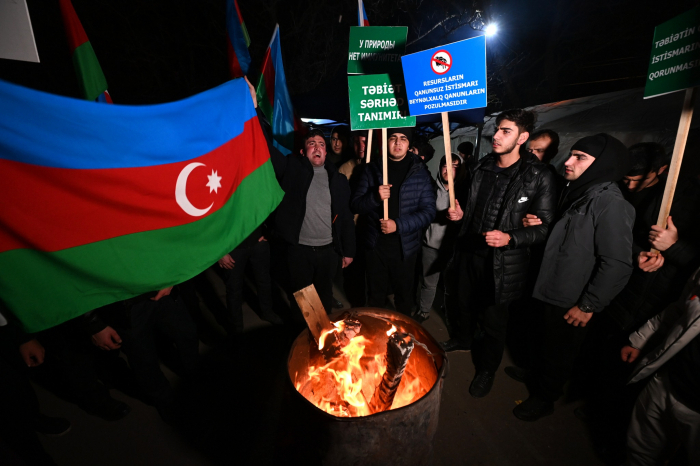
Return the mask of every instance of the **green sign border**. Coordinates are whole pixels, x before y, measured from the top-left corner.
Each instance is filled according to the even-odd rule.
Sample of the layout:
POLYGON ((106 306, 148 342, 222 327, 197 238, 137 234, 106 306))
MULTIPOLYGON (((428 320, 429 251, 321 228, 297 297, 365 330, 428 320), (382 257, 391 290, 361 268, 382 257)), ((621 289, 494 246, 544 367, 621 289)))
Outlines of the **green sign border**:
POLYGON ((655 28, 647 77, 644 94, 645 99, 682 90, 700 85, 700 5, 660 25, 655 28))
POLYGON ((401 73, 401 57, 405 52, 408 27, 386 27, 369 26, 365 27, 350 27, 347 74, 362 74, 401 73), (373 45, 367 48, 367 42, 373 45), (362 59, 364 53, 365 59, 362 59))
POLYGON ((417 118, 409 115, 405 86, 401 74, 392 74, 384 73, 371 75, 354 75, 348 76, 348 87, 350 114, 350 125, 352 130, 358 130, 403 127, 415 127, 417 118), (379 110, 374 110, 376 102, 380 104, 379 110), (394 105, 390 105, 392 99, 394 99, 394 105))

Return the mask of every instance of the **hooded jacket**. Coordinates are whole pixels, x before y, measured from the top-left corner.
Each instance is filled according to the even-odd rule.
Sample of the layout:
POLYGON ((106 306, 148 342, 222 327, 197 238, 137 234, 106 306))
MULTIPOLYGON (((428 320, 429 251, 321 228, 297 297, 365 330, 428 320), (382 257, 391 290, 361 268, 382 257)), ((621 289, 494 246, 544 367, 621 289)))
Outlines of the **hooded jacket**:
POLYGON ((576 181, 569 184, 562 195, 557 220, 547 241, 542 265, 535 286, 533 297, 550 304, 567 308, 584 305, 592 307, 594 312, 599 312, 624 288, 632 272, 633 263, 632 250, 632 231, 635 215, 634 209, 624 198, 615 181, 619 180, 626 169, 627 150, 621 142, 604 134, 595 136, 605 139, 598 153, 592 154, 596 159, 576 181), (586 191, 580 192, 582 186, 586 191))
POLYGON ((649 320, 628 338, 633 347, 646 350, 646 355, 639 361, 630 377, 629 383, 633 383, 643 379, 654 373, 675 355, 692 340, 700 334, 700 281, 700 268, 693 275, 688 282, 680 299, 649 320), (653 349, 645 348, 650 341, 653 349))

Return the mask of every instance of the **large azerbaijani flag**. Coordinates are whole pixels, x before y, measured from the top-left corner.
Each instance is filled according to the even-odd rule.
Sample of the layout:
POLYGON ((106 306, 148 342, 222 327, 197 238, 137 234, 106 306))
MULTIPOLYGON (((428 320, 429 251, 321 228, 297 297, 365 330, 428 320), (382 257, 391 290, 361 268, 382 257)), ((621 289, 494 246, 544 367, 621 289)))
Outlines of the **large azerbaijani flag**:
POLYGON ((245 80, 237 79, 198 95, 173 103, 145 106, 97 105, 86 101, 47 94, 0 81, 0 200, 0 306, 9 309, 30 333, 45 329, 104 305, 183 282, 209 267, 247 237, 276 207, 284 195, 275 178, 266 143, 245 80))
POLYGON ((248 48, 250 44, 250 39, 238 5, 237 0, 227 0, 227 9, 226 18, 227 34, 228 38, 227 43, 228 58, 231 75, 233 78, 242 77, 248 74, 251 60, 248 48))
POLYGON ((287 88, 282 56, 279 28, 277 24, 264 59, 261 76, 256 90, 258 105, 271 124, 273 134, 274 144, 283 154, 287 155, 292 152, 294 145, 295 117, 291 99, 287 88))
POLYGON ((87 100, 113 103, 107 89, 107 82, 91 44, 79 19, 70 0, 59 0, 59 4, 73 63, 83 96, 87 100))

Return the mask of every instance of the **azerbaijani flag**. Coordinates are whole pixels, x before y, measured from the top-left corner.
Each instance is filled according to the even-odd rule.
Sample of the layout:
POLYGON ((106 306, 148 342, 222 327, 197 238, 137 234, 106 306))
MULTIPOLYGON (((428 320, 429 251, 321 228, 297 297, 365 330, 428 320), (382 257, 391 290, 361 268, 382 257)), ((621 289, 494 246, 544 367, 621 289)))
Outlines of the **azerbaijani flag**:
POLYGON ((291 99, 287 88, 281 50, 281 45, 279 33, 279 26, 277 24, 264 59, 261 76, 256 91, 257 99, 259 107, 271 124, 273 133, 274 145, 285 155, 291 153, 294 147, 294 141, 295 119, 291 99))
POLYGON ((96 105, 86 101, 47 94, 0 81, 0 200, 0 307, 11 310, 29 333, 45 329, 104 305, 183 282, 206 269, 243 241, 276 207, 284 195, 275 178, 266 143, 245 80, 238 79, 178 102, 146 106, 96 105))
POLYGON ((113 103, 107 91, 107 82, 90 42, 74 9, 70 0, 59 0, 60 8, 75 70, 85 100, 113 103))
POLYGON ((364 7, 363 0, 358 0, 358 25, 361 27, 366 26, 370 26, 369 22, 367 18, 366 12, 364 7))
POLYGON ((250 44, 250 39, 236 0, 227 0, 227 5, 226 22, 228 39, 227 45, 229 65, 232 78, 242 77, 248 74, 251 59, 248 48, 250 44))

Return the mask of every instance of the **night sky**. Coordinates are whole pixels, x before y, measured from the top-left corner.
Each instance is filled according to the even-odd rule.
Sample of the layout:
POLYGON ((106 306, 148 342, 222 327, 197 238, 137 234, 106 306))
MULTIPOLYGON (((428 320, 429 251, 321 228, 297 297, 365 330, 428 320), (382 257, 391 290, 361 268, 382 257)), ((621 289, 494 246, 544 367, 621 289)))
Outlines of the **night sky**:
MULTIPOLYGON (((654 26, 695 6, 694 0, 668 2, 636 1, 534 0, 479 2, 400 0, 365 0, 367 12, 371 25, 405 25, 409 27, 409 53, 473 36, 481 33, 451 19, 416 43, 414 39, 451 14, 463 20, 478 9, 484 22, 497 22, 500 34, 488 39, 489 95, 488 113, 514 106, 526 106, 644 86, 654 26)), ((104 71, 115 104, 149 104, 166 102, 184 98, 221 84, 229 78, 225 50, 225 0, 200 0, 196 2, 77 0, 72 1, 104 71)), ((324 100, 324 94, 347 85, 344 74, 349 28, 357 22, 356 0, 303 1, 239 0, 240 8, 251 37, 252 82, 257 83, 258 71, 276 22, 280 22, 281 38, 289 88, 292 96, 324 100)), ((80 97, 66 42, 57 0, 27 0, 41 62, 37 64, 0 60, 0 78, 47 92, 80 97)), ((325 115, 301 115, 321 118, 325 115)))

